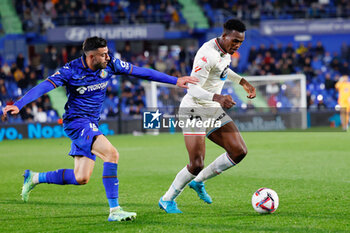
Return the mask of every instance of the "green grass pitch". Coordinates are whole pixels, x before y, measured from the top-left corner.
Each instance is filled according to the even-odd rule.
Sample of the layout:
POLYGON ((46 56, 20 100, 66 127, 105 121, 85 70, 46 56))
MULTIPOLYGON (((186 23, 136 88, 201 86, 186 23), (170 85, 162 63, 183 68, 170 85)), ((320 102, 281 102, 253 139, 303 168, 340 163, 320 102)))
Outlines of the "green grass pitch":
MULTIPOLYGON (((40 140, 4 141, 0 143, 0 232, 180 232, 350 232, 350 134, 342 132, 256 132, 243 134, 248 148, 248 155, 239 165, 206 182, 207 191, 213 197, 213 204, 209 205, 202 202, 193 191, 187 188, 177 200, 178 206, 185 213, 176 215, 166 214, 158 208, 158 201, 170 185, 177 172, 189 162, 181 134, 135 137, 128 135, 108 137, 120 154, 118 173, 120 184, 120 203, 125 210, 138 212, 137 219, 133 222, 108 222, 108 206, 102 182, 102 161, 97 159, 94 172, 88 184, 84 186, 63 186, 42 184, 36 187, 32 192, 28 203, 24 204, 19 197, 23 180, 22 174, 25 169, 31 169, 35 171, 46 171, 73 167, 73 159, 66 155, 71 147, 69 138, 40 140), (274 189, 279 195, 280 205, 277 211, 270 215, 260 215, 254 211, 251 205, 251 197, 254 191, 262 186, 274 189)), ((221 148, 207 140, 206 165, 223 152, 221 148)))

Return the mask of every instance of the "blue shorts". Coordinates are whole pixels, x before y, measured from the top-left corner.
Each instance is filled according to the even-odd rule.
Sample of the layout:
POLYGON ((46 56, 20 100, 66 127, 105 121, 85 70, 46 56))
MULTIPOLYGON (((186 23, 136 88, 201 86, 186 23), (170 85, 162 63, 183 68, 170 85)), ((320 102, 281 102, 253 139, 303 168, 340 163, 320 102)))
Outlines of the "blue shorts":
POLYGON ((71 121, 64 122, 64 130, 68 137, 72 140, 71 149, 68 155, 75 156, 84 156, 89 158, 95 161, 96 155, 91 153, 92 146, 95 137, 103 133, 99 131, 97 122, 95 123, 88 119, 78 118, 80 119, 75 119, 71 121))

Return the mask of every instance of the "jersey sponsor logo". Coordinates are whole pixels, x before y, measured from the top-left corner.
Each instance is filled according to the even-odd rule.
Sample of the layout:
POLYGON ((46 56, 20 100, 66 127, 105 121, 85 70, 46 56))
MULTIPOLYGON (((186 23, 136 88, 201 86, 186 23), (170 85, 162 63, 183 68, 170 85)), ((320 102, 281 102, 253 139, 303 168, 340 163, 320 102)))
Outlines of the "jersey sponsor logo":
POLYGON ((197 66, 195 68, 195 72, 197 72, 202 69, 201 67, 197 66))
POLYGON ((221 74, 220 77, 221 80, 226 80, 228 74, 228 70, 229 66, 225 67, 225 68, 221 74))
POLYGON ((87 89, 89 92, 92 91, 105 89, 107 87, 108 83, 108 81, 105 82, 93 85, 88 86, 87 89))
POLYGON ((104 79, 105 78, 107 77, 108 73, 107 71, 103 69, 102 71, 101 69, 100 77, 104 79))
POLYGON ((83 94, 87 91, 89 92, 97 90, 102 90, 106 88, 108 84, 108 81, 105 82, 96 84, 85 87, 86 86, 82 86, 76 89, 76 90, 79 94, 83 94))
POLYGON ((80 94, 84 94, 87 89, 86 87, 82 86, 76 89, 76 91, 80 94))

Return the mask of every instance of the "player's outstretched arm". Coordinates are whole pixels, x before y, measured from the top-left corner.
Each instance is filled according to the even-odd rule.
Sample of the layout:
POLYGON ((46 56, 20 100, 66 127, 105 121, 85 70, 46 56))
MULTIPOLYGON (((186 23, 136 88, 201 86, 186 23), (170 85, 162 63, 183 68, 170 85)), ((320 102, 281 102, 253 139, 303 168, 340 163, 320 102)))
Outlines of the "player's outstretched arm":
POLYGON ((254 87, 247 81, 243 78, 242 78, 239 84, 241 85, 248 94, 247 98, 248 98, 252 99, 256 97, 256 91, 255 87, 254 87))
POLYGON ((165 74, 161 72, 152 69, 135 66, 132 66, 132 70, 130 74, 136 76, 140 78, 146 79, 151 81, 155 81, 165 83, 173 84, 183 88, 187 88, 186 84, 190 83, 194 84, 198 82, 198 79, 194 77, 188 76, 186 76, 179 78, 165 74))
POLYGON ((3 112, 3 116, 6 117, 8 111, 12 114, 18 114, 21 109, 27 104, 35 100, 44 94, 50 91, 55 88, 53 84, 47 80, 39 84, 27 92, 22 98, 12 105, 8 105, 4 108, 3 112))

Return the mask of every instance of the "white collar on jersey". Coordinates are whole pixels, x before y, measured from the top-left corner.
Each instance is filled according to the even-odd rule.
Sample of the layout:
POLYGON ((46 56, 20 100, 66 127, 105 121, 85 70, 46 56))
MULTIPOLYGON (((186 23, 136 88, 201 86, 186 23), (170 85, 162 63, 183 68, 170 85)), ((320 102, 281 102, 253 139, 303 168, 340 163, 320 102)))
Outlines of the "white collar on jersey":
POLYGON ((220 52, 220 56, 222 56, 226 55, 226 53, 222 47, 220 45, 218 41, 218 38, 216 38, 215 41, 216 46, 215 47, 218 52, 220 52))

